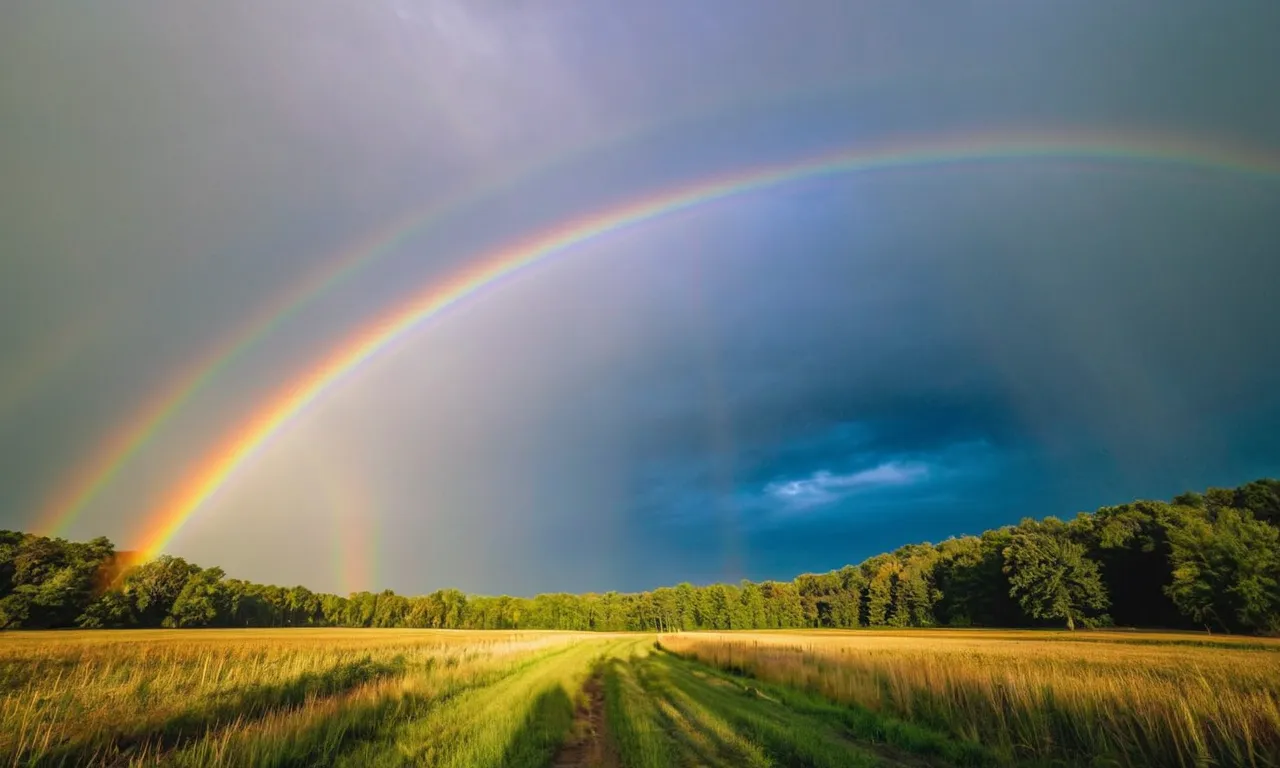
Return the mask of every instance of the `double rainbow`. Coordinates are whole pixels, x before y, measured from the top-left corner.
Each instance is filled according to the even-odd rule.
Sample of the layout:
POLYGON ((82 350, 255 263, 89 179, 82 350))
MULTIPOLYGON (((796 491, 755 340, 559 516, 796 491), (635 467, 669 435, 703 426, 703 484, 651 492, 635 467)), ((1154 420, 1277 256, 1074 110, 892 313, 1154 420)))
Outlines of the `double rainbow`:
POLYGON ((38 534, 50 536, 64 535, 81 514, 155 438, 180 411, 232 365, 276 329, 320 297, 332 291, 382 255, 391 252, 432 225, 504 189, 540 175, 570 156, 554 156, 501 179, 482 179, 455 198, 404 213, 376 231, 326 259, 322 265, 256 309, 249 317, 220 338, 208 351, 180 369, 145 399, 143 405, 96 445, 90 456, 59 482, 55 491, 43 504, 32 526, 38 534))
MULTIPOLYGON (((583 243, 678 212, 787 183, 848 174, 908 168, 1030 161, 1069 161, 1167 166, 1192 171, 1245 176, 1272 182, 1280 177, 1280 158, 1260 152, 1226 148, 1182 140, 1145 137, 1127 140, 1104 136, 1077 136, 1058 138, 1005 136, 972 138, 840 151, 794 162, 755 168, 671 189, 556 226, 481 257, 448 279, 429 285, 424 291, 358 330, 254 412, 209 452, 148 517, 135 545, 145 558, 155 557, 163 551, 186 521, 282 428, 319 399, 325 392, 363 366, 396 341, 458 302, 525 269, 583 243)), ((411 222, 380 241, 395 241, 417 225, 411 222)))

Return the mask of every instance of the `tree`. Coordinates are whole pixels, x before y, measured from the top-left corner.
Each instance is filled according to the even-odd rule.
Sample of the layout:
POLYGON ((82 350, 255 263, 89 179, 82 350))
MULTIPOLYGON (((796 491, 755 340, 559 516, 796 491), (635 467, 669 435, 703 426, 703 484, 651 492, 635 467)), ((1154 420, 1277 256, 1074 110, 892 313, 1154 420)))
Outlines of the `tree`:
POLYGON ((440 626, 444 628, 460 628, 464 625, 467 609, 467 597, 458 589, 445 589, 440 592, 444 612, 440 626))
POLYGON ((840 626, 836 617, 837 605, 842 602, 840 595, 842 588, 842 576, 837 572, 822 574, 803 574, 794 581, 800 594, 805 616, 809 626, 818 627, 827 627, 840 626))
POLYGON ((1207 627, 1215 624, 1221 628, 1251 631, 1280 629, 1280 529, 1257 520, 1250 513, 1227 507, 1218 509, 1215 519, 1189 515, 1182 517, 1180 524, 1170 529, 1172 580, 1167 592, 1181 611, 1207 627))
POLYGON ((113 628, 122 628, 133 626, 136 621, 133 610, 133 602, 120 590, 111 589, 106 591, 86 607, 85 611, 75 620, 78 626, 88 629, 113 628))
POLYGON ((1264 479, 1245 484, 1235 491, 1235 508, 1251 512, 1256 520, 1280 527, 1280 480, 1272 479, 1264 479))
POLYGON ((285 622, 291 626, 307 626, 314 625, 322 615, 322 606, 320 597, 303 586, 297 585, 285 591, 283 597, 285 613, 285 622))
POLYGON ((1180 507, 1161 502, 1139 501, 1128 504, 1102 508, 1091 514, 1081 513, 1070 525, 1087 546, 1088 556, 1099 563, 1110 602, 1110 612, 1117 622, 1130 626, 1169 627, 1191 626, 1167 593, 1171 574, 1168 529, 1173 519, 1183 515, 1204 515, 1203 509, 1192 505, 1180 507))
POLYGON ((872 626, 882 626, 895 623, 896 618, 893 612, 899 577, 902 571, 902 564, 890 555, 880 555, 866 562, 863 567, 870 572, 867 591, 867 625, 872 626))
POLYGON ((170 614, 164 621, 164 626, 179 627, 204 627, 216 624, 220 616, 226 618, 226 593, 222 583, 224 573, 221 568, 215 567, 195 572, 191 575, 173 603, 170 614))
POLYGON ((935 567, 939 558, 938 550, 928 544, 905 547, 897 552, 904 565, 899 577, 899 585, 895 599, 895 616, 900 617, 900 623, 918 627, 933 626, 936 622, 935 607, 941 596, 935 585, 935 567))
POLYGON ((232 626, 246 626, 264 627, 277 626, 282 623, 282 618, 276 608, 265 596, 266 588, 260 585, 236 579, 227 579, 222 582, 226 607, 225 623, 232 626))
POLYGON ((1064 619, 1068 629, 1075 630, 1076 618, 1085 618, 1090 611, 1099 611, 1107 607, 1108 599, 1097 563, 1086 556, 1084 546, 1070 539, 1063 533, 1052 530, 1062 524, 1046 526, 1027 520, 1017 529, 1004 553, 1005 567, 1011 586, 1011 595, 1017 598, 1024 611, 1035 619, 1064 619))
POLYGON ((793 583, 766 581, 761 587, 762 595, 765 601, 765 628, 796 628, 804 625, 804 614, 800 596, 793 583))
POLYGON ((980 537, 966 537, 946 541, 939 545, 939 560, 935 567, 935 580, 940 596, 935 609, 940 622, 953 626, 1016 626, 1025 623, 1025 615, 1010 593, 1010 584, 1004 569, 1004 551, 1011 541, 1011 527, 985 531, 980 537))
POLYGON ((1081 514, 1068 523, 1052 517, 929 545, 908 545, 832 572, 800 575, 793 580, 695 586, 687 583, 642 593, 542 594, 535 597, 470 597, 453 588, 410 599, 388 590, 340 596, 224 578, 220 569, 205 570, 180 558, 163 557, 138 565, 128 553, 118 555, 105 537, 83 543, 0 530, 0 628, 159 626, 314 626, 650 630, 882 626, 1022 626, 1033 620, 1062 620, 1070 627, 1108 618, 1096 614, 1107 607, 1117 619, 1134 626, 1190 626, 1193 622, 1228 631, 1280 632, 1280 481, 1260 480, 1239 487, 1182 494, 1171 503, 1140 501, 1081 514))
POLYGON ((654 605, 659 631, 667 632, 679 629, 679 596, 673 588, 664 587, 654 591, 654 605))
MULTIPOLYGON (((350 627, 369 627, 373 625, 373 621, 376 614, 378 596, 367 591, 350 594, 347 603, 347 615, 344 624, 350 627)), ((460 623, 456 625, 446 625, 455 628, 461 627, 460 623)))
POLYGON ((103 537, 84 543, 75 543, 64 540, 5 532, 0 540, 0 628, 11 627, 43 628, 71 626, 99 591, 99 576, 104 566, 113 556, 112 545, 103 537))
POLYGON ((831 598, 831 612, 834 626, 844 628, 861 627, 861 608, 862 594, 865 584, 861 571, 853 566, 846 566, 836 573, 839 580, 839 589, 831 598))
POLYGON ((682 582, 675 587, 678 609, 677 625, 679 630, 692 630, 700 628, 697 622, 697 600, 698 592, 690 583, 682 582))
POLYGON ((130 571, 125 577, 124 588, 127 594, 131 596, 139 624, 148 627, 158 627, 169 616, 171 608, 191 576, 200 572, 200 568, 180 558, 168 556, 162 556, 130 571))
POLYGON ((741 618, 742 626, 753 627, 753 628, 766 626, 765 611, 765 601, 760 585, 743 579, 741 583, 740 597, 741 601, 741 618))

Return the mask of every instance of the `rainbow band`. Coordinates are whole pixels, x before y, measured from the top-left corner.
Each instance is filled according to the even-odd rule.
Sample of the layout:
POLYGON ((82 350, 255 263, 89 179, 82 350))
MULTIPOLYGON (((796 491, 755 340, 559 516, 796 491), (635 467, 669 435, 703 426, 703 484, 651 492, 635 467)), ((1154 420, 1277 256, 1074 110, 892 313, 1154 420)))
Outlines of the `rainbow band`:
MULTIPOLYGON (((102 441, 96 445, 90 456, 57 484, 55 492, 44 503, 31 526, 35 532, 49 536, 63 536, 84 511, 185 406, 224 371, 289 318, 375 261, 430 226, 503 190, 512 189, 581 154, 631 140, 632 132, 607 136, 590 147, 577 146, 570 152, 543 158, 514 171, 505 167, 501 177, 479 179, 456 197, 402 214, 391 222, 328 259, 281 295, 274 296, 230 333, 222 337, 211 350, 180 370, 102 441)), ((39 381, 37 371, 7 389, 21 391, 39 381)))
MULTIPOLYGON (((58 490, 46 501, 31 529, 45 536, 62 536, 80 515, 187 403, 200 393, 227 368, 288 319, 368 265, 377 256, 387 253, 430 225, 502 188, 504 184, 483 184, 454 200, 411 211, 330 259, 283 294, 272 298, 232 331, 221 338, 210 351, 186 366, 94 449, 89 459, 58 484, 58 490)), ((541 164, 516 179, 526 178, 542 168, 541 164)))
POLYGON ((362 266, 368 254, 380 252, 395 245, 402 233, 409 232, 434 214, 433 210, 424 216, 421 212, 401 218, 389 235, 381 235, 360 244, 291 288, 289 292, 261 308, 224 337, 208 352, 171 378, 156 396, 99 444, 89 460, 72 476, 59 484, 59 492, 46 502, 33 526, 34 531, 47 536, 63 535, 85 509, 119 474, 128 463, 185 405, 246 351, 317 296, 327 291, 362 266))
POLYGON ((1184 141, 1143 139, 1129 143, 1110 137, 1078 137, 1062 140, 1012 138, 942 142, 909 148, 891 147, 840 152, 793 163, 757 168, 661 193, 570 222, 490 254, 477 265, 431 286, 402 306, 372 321, 262 407, 210 453, 149 518, 135 547, 148 559, 159 555, 186 521, 285 425, 318 400, 323 393, 401 337, 475 292, 567 249, 611 233, 684 210, 785 183, 853 173, 918 167, 1032 160, 1070 160, 1170 166, 1191 170, 1243 175, 1271 181, 1280 176, 1280 159, 1259 152, 1233 151, 1184 141))
POLYGON ((315 474, 331 518, 333 572, 337 576, 338 594, 343 595, 364 591, 374 591, 378 582, 376 568, 380 560, 374 547, 378 539, 378 501, 360 472, 354 470, 344 456, 323 450, 315 454, 315 474))

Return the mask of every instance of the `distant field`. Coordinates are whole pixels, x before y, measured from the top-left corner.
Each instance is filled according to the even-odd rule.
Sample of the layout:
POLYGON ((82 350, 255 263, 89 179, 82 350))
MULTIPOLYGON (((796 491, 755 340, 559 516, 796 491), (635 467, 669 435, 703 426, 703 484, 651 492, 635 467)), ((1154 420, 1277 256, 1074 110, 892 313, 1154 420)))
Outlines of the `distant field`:
POLYGON ((287 629, 0 633, 0 765, 242 765, 643 766, 1246 765, 1280 765, 1280 641, 1173 633, 1063 633, 948 630, 695 633, 655 635, 402 630, 287 629))

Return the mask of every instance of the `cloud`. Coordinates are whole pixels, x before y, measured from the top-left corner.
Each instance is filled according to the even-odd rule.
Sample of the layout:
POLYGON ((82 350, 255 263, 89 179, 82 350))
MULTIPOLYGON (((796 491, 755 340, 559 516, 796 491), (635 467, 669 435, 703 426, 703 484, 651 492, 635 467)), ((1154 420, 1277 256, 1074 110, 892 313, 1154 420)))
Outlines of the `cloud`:
POLYGON ((845 474, 835 474, 827 470, 819 470, 804 478, 771 482, 764 489, 765 495, 782 504, 789 510, 800 510, 834 503, 855 494, 875 489, 913 485, 926 479, 930 470, 924 463, 891 461, 866 469, 845 474))
MULTIPOLYGON (((1280 467, 1280 311, 1270 287, 1280 282, 1280 186, 1163 168, 1025 160, 824 178, 707 205, 594 240, 477 296, 347 380, 269 450, 187 529, 174 552, 264 582, 325 585, 334 573, 310 545, 285 558, 269 532, 307 525, 324 499, 313 499, 314 468, 293 454, 328 440, 379 501, 384 584, 409 593, 450 585, 483 592, 644 588, 675 581, 775 577, 843 565, 901 544, 1196 487, 1233 484, 1280 467)), ((1280 7, 1227 10, 1173 2, 1155 32, 1142 11, 1000 12, 998 25, 972 8, 883 10, 817 0, 803 17, 761 0, 700 4, 475 4, 452 0, 175 4, 125 0, 93 11, 56 4, 2 4, 0 34, 0 166, 8 183, 0 198, 0 527, 24 527, 36 506, 157 390, 313 272, 416 209, 473 200, 399 243, 221 371, 82 517, 72 535, 123 538, 231 424, 374 316, 490 249, 664 188, 847 146, 1028 130, 1141 135, 1144 128, 1267 149, 1280 134, 1280 50, 1271 39, 1280 7)))

